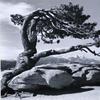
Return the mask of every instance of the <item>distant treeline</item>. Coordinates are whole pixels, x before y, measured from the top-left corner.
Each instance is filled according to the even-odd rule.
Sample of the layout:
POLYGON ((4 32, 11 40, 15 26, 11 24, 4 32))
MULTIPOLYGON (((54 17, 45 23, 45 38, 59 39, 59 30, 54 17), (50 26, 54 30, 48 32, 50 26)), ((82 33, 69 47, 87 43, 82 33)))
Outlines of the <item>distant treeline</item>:
MULTIPOLYGON (((45 57, 47 58, 42 58, 38 61, 36 65, 48 64, 52 64, 63 63, 73 63, 84 64, 88 64, 92 65, 99 64, 100 66, 100 61, 92 59, 85 58, 83 57, 84 58, 76 57, 71 57, 67 59, 63 58, 53 57, 45 57)), ((15 60, 9 61, 5 60, 1 60, 1 70, 3 71, 4 70, 8 70, 14 68, 16 64, 16 61, 15 60)))
POLYGON ((15 60, 9 61, 5 60, 1 60, 1 71, 5 70, 9 70, 15 67, 16 63, 16 61, 15 60))
MULTIPOLYGON (((36 65, 47 64, 51 64, 64 63, 68 63, 69 61, 67 59, 63 58, 49 57, 41 59, 40 59, 36 65)), ((5 70, 9 70, 15 67, 16 63, 16 61, 15 60, 9 61, 5 60, 1 60, 1 71, 5 70)))

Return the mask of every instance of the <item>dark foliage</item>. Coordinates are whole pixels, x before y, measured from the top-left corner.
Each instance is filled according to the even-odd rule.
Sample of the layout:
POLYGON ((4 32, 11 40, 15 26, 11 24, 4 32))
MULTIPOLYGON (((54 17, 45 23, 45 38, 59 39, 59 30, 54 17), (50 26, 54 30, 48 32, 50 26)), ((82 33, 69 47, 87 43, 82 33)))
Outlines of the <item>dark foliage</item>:
MULTIPOLYGON (((95 30, 96 23, 87 22, 87 21, 90 17, 90 15, 87 15, 83 13, 83 7, 81 7, 78 5, 73 5, 70 1, 69 5, 61 4, 60 7, 56 7, 49 10, 44 10, 44 9, 33 12, 33 18, 29 23, 29 30, 26 31, 32 30, 29 33, 28 31, 29 39, 32 38, 32 32, 33 30, 33 34, 35 32, 37 32, 37 35, 40 35, 42 40, 46 43, 54 43, 54 40, 57 40, 57 43, 59 43, 61 38, 63 39, 64 38, 67 36, 73 36, 71 37, 82 39, 82 38, 86 39, 95 36, 92 34, 94 34, 99 37, 100 33, 99 34, 98 36, 98 32, 96 34, 95 30), (29 35, 30 33, 31 35, 29 35)), ((15 15, 11 15, 12 18, 11 19, 13 23, 19 25, 19 24, 22 25, 24 20, 26 16, 22 16, 22 15, 17 14, 15 15)))

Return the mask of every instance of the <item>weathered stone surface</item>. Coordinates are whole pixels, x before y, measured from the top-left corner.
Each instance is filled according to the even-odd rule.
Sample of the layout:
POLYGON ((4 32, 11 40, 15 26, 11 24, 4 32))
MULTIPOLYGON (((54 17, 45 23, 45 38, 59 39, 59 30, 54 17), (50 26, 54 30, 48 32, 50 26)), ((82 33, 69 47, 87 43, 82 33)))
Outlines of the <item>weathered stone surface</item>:
POLYGON ((100 65, 91 65, 93 64, 88 65, 84 65, 76 64, 77 65, 73 64, 72 67, 70 64, 70 67, 73 73, 72 76, 76 81, 77 83, 77 85, 100 85, 100 65))
POLYGON ((70 74, 66 71, 70 71, 67 69, 66 70, 60 69, 61 65, 60 65, 58 69, 57 65, 42 65, 31 69, 31 70, 26 71, 15 77, 10 81, 9 86, 10 87, 14 89, 15 90, 34 90, 38 88, 38 86, 47 86, 53 88, 60 89, 70 85, 74 80, 71 75, 72 74, 70 74))
POLYGON ((61 88, 69 86, 73 84, 77 86, 90 85, 100 85, 100 65, 90 65, 92 64, 87 65, 72 63, 69 63, 65 64, 48 64, 36 66, 36 67, 31 69, 31 70, 26 71, 15 77, 10 81, 9 86, 10 87, 14 89, 15 90, 34 90, 38 88, 40 86, 46 86, 58 89, 62 89, 61 88))

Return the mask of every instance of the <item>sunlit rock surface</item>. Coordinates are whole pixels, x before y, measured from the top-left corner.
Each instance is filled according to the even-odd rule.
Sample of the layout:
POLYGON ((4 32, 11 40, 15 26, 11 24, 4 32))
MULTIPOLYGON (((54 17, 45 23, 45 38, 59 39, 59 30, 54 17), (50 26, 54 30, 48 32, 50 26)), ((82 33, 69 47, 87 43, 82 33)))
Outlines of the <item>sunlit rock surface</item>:
POLYGON ((60 64, 58 69, 57 65, 52 65, 48 64, 50 65, 44 65, 38 66, 34 68, 33 68, 30 70, 26 71, 15 77, 10 81, 9 86, 10 87, 14 89, 15 90, 28 90, 26 89, 30 90, 38 88, 38 86, 47 86, 53 88, 60 89, 70 85, 74 80, 71 75, 70 72, 72 70, 70 70, 66 68, 67 69, 61 69, 64 67, 61 65, 60 64))

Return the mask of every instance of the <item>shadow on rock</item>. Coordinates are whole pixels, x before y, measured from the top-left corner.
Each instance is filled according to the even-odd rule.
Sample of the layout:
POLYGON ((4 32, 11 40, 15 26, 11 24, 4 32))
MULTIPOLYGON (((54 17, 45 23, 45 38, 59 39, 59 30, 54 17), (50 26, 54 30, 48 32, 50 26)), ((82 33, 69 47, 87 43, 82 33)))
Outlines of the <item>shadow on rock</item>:
POLYGON ((65 88, 60 90, 56 89, 52 89, 48 88, 49 89, 42 89, 39 91, 37 91, 37 94, 44 95, 58 95, 69 94, 78 93, 90 91, 95 89, 93 88, 65 88))

